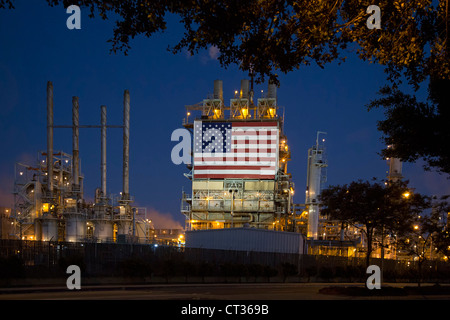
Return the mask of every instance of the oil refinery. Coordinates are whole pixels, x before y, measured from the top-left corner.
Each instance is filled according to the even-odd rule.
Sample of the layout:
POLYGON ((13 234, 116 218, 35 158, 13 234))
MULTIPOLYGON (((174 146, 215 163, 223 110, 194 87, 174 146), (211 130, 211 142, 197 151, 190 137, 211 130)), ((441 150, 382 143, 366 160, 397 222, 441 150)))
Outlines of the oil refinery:
MULTIPOLYGON (((227 105, 221 80, 214 80, 213 92, 199 103, 185 106, 187 113, 182 126, 191 133, 192 141, 191 161, 185 174, 189 181, 189 192, 181 191, 181 213, 185 219, 185 230, 155 229, 144 208, 134 206, 129 186, 130 126, 130 93, 125 89, 123 97, 123 122, 120 126, 107 124, 107 106, 100 106, 100 125, 79 125, 79 97, 72 97, 72 125, 55 125, 53 121, 53 84, 47 83, 47 149, 37 153, 36 163, 31 164, 16 163, 14 175, 14 208, 1 208, 1 238, 46 241, 161 244, 190 247, 264 251, 291 252, 352 257, 363 256, 366 244, 364 235, 357 226, 342 227, 341 222, 332 220, 320 213, 319 195, 327 177, 326 132, 319 131, 311 135, 315 140, 305 154, 307 160, 305 194, 300 203, 293 200, 296 190, 288 165, 291 160, 291 150, 284 128, 285 121, 284 108, 278 104, 276 85, 269 82, 266 94, 262 89, 260 98, 254 98, 253 80, 243 79, 227 105), (100 129, 100 187, 96 189, 94 202, 85 201, 81 166, 79 140, 79 130, 86 128, 100 129), (109 128, 123 130, 122 192, 117 195, 109 194, 107 187, 107 132, 109 128), (53 150, 54 129, 72 128, 72 154, 53 150)), ((402 179, 402 163, 397 159, 389 159, 388 180, 402 179)))
POLYGON ((129 188, 129 152, 130 114, 130 93, 125 89, 123 103, 123 125, 107 125, 107 106, 100 106, 100 125, 79 125, 79 97, 72 97, 72 126, 55 125, 53 121, 53 83, 47 82, 47 150, 38 152, 36 162, 32 164, 16 163, 14 177, 14 206, 11 210, 10 216, 14 239, 31 240, 78 242, 86 241, 109 242, 122 242, 151 237, 153 227, 148 219, 145 219, 145 210, 132 206, 133 200, 129 188), (101 166, 100 183, 101 187, 96 189, 94 204, 85 201, 83 186, 84 177, 81 171, 79 140, 79 132, 80 128, 99 128, 101 133, 101 166), (121 128, 123 132, 123 179, 122 192, 118 195, 111 195, 107 193, 107 160, 106 156, 107 134, 107 128, 121 128), (72 154, 54 150, 53 142, 54 132, 58 128, 72 128, 72 154))
POLYGON ((293 204, 294 184, 287 170, 290 153, 286 136, 283 131, 283 117, 278 115, 280 107, 277 105, 276 86, 270 83, 266 97, 260 98, 254 103, 248 80, 242 80, 240 92, 235 92, 235 96, 226 107, 223 95, 222 80, 215 80, 214 85, 214 94, 206 99, 199 105, 186 106, 187 116, 183 126, 193 132, 193 165, 189 167, 190 171, 186 176, 192 181, 192 194, 183 193, 182 202, 182 211, 186 218, 186 230, 193 230, 232 228, 247 226, 256 228, 287 231, 288 227, 288 218, 292 213, 293 204))
MULTIPOLYGON (((182 191, 181 213, 185 216, 186 247, 240 250, 266 251, 269 247, 276 252, 288 252, 355 257, 364 255, 366 240, 361 228, 354 226, 342 227, 342 223, 321 214, 319 196, 327 177, 326 132, 318 131, 315 136, 315 142, 307 151, 307 174, 304 203, 294 202, 295 187, 292 176, 288 171, 288 163, 291 159, 291 151, 284 128, 285 119, 283 107, 278 104, 276 84, 269 83, 267 93, 258 99, 254 98, 253 81, 244 79, 227 105, 224 98, 222 80, 214 80, 213 92, 199 103, 185 106, 187 113, 182 125, 192 133, 192 161, 187 167, 189 172, 184 175, 190 180, 191 193, 182 191), (291 233, 288 241, 284 233, 291 233)), ((388 159, 389 169, 387 180, 401 180, 401 162, 397 159, 388 159)))

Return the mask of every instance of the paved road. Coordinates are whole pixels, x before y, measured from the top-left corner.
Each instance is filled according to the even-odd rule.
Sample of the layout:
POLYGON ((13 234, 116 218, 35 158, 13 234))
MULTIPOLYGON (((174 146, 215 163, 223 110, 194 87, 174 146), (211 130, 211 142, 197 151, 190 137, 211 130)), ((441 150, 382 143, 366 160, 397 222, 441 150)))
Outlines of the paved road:
MULTIPOLYGON (((32 288, 0 289, 0 300, 206 300, 233 300, 237 301, 262 300, 355 300, 412 300, 431 300, 435 299, 442 300, 450 300, 450 296, 406 296, 354 297, 339 295, 327 295, 319 293, 320 288, 332 286, 363 286, 363 284, 347 283, 338 284, 314 283, 262 283, 246 284, 184 284, 150 285, 110 286, 82 286, 81 290, 70 290, 63 288, 48 287, 32 288)), ((405 284, 389 284, 400 287, 405 284)))

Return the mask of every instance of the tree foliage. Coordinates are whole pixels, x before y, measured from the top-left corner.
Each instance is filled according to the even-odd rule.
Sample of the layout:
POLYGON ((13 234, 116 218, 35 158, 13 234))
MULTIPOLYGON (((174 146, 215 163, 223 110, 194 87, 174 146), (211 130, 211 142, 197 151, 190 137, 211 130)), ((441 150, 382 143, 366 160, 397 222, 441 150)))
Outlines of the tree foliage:
POLYGON ((343 221, 347 224, 360 228, 366 238, 367 244, 367 264, 369 265, 370 256, 373 250, 373 243, 376 232, 382 233, 382 237, 390 233, 400 235, 410 229, 413 219, 417 214, 430 207, 430 202, 428 198, 418 193, 412 193, 407 186, 407 183, 401 181, 384 183, 376 181, 372 182, 359 180, 343 185, 331 186, 322 191, 320 198, 323 207, 321 213, 328 216, 332 219, 343 221))
POLYGON ((371 102, 368 106, 369 110, 375 108, 384 108, 385 120, 378 121, 378 130, 383 133, 382 139, 387 147, 380 152, 383 157, 395 157, 407 162, 413 162, 422 158, 425 162, 425 169, 429 170, 433 168, 439 172, 450 174, 450 150, 449 146, 450 136, 450 128, 449 124, 450 118, 450 80, 439 80, 431 79, 428 91, 428 100, 424 102, 418 101, 415 96, 387 86, 383 87, 379 92, 382 97, 371 102), (390 148, 387 146, 395 146, 390 148))
MULTIPOLYGON (((396 82, 403 76, 416 86, 430 75, 440 79, 448 78, 450 73, 450 61, 448 57, 448 1, 413 0, 378 1, 366 0, 337 0, 333 1, 313 0, 308 1, 252 0, 133 0, 46 0, 51 5, 76 5, 89 9, 91 18, 97 15, 104 19, 116 19, 111 42, 113 52, 122 51, 126 54, 131 47, 130 39, 140 35, 148 37, 167 28, 167 15, 173 14, 178 16, 185 29, 185 33, 178 43, 169 48, 174 53, 186 49, 192 54, 213 45, 220 50, 219 61, 223 67, 236 63, 242 70, 255 72, 257 81, 263 81, 267 76, 277 83, 277 72, 285 73, 313 62, 321 67, 333 61, 344 61, 346 49, 356 52, 359 58, 384 65, 390 79, 396 82), (366 10, 369 5, 378 5, 381 10, 381 30, 367 28, 366 22, 370 15, 366 10)), ((14 0, 0 0, 0 8, 13 8, 14 0)))
MULTIPOLYGON (((383 156, 397 157, 405 161, 425 160, 428 168, 434 167, 443 172, 450 173, 450 158, 448 144, 450 133, 447 123, 450 119, 448 95, 450 91, 449 20, 449 0, 402 0, 384 1, 362 0, 319 0, 297 1, 273 0, 46 0, 50 6, 64 6, 77 5, 90 11, 89 16, 115 21, 112 37, 108 40, 111 44, 111 52, 127 54, 131 47, 131 40, 138 36, 150 37, 154 34, 167 30, 168 16, 177 16, 185 31, 180 40, 167 48, 175 54, 185 50, 193 55, 214 45, 219 51, 218 60, 223 68, 235 64, 242 70, 254 75, 257 82, 262 82, 268 76, 273 83, 279 84, 278 73, 287 73, 306 65, 315 64, 323 68, 328 63, 345 61, 348 53, 355 53, 360 59, 383 65, 392 86, 381 89, 382 98, 372 102, 369 108, 384 106, 387 119, 378 123, 378 127, 383 133, 387 145, 395 144, 395 148, 382 150, 383 156), (414 96, 401 93, 398 88, 404 78, 417 91, 424 82, 430 80, 429 103, 418 102, 414 96), (369 29, 366 23, 371 14, 367 9, 370 5, 378 5, 381 11, 381 29, 369 29)), ((0 8, 13 8, 14 0, 0 0, 0 8)))

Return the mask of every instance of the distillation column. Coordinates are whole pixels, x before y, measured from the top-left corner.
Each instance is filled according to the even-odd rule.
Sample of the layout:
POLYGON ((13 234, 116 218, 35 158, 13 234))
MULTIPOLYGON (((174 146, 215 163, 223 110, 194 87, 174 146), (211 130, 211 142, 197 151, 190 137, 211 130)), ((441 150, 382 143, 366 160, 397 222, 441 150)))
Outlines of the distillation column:
MULTIPOLYGON (((389 158, 388 161, 389 166, 389 170, 387 178, 388 181, 395 182, 403 179, 402 172, 402 163, 400 159, 398 158, 389 158)), ((389 145, 388 148, 393 148, 393 145, 389 145)))
POLYGON ((317 134, 316 145, 308 150, 308 164, 307 181, 306 198, 305 203, 308 208, 308 219, 307 238, 318 239, 319 208, 319 197, 321 188, 321 184, 324 178, 322 175, 322 169, 327 166, 324 154, 325 152, 325 148, 323 143, 325 139, 319 140, 319 135, 324 132, 318 132, 317 134))

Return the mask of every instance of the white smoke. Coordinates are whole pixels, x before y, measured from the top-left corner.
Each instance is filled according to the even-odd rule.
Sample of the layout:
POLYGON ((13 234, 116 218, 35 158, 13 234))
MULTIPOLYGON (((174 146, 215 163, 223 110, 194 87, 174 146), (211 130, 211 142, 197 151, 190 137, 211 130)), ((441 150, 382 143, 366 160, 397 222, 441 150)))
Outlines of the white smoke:
POLYGON ((184 229, 184 228, 180 222, 174 219, 174 217, 169 213, 164 213, 160 212, 155 209, 151 208, 147 208, 147 213, 146 217, 152 220, 153 225, 155 229, 184 229))

